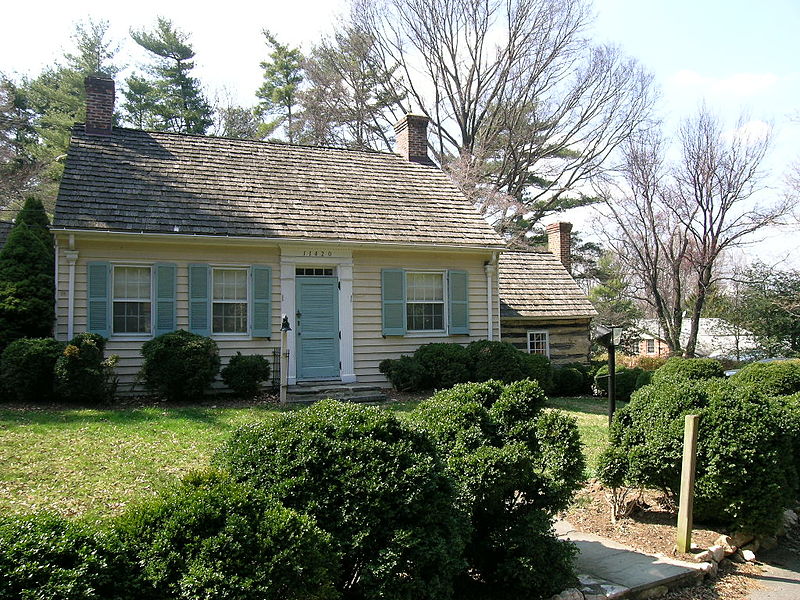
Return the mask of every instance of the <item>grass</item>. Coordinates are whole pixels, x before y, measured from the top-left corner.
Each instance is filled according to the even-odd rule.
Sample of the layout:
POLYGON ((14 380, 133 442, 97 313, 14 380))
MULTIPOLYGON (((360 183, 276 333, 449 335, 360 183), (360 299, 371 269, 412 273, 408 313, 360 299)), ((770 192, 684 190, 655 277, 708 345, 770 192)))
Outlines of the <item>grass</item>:
MULTIPOLYGON (((43 509, 69 516, 85 515, 90 518, 102 517, 118 513, 127 505, 156 492, 159 488, 192 470, 207 466, 214 451, 239 425, 274 418, 281 410, 271 404, 243 408, 215 407, 158 407, 103 409, 22 410, 0 409, 0 515, 28 513, 43 509)), ((604 402, 588 398, 557 398, 550 401, 550 406, 564 410, 577 418, 591 474, 596 457, 606 444, 606 419, 604 402)), ((418 404, 414 401, 392 403, 386 407, 401 418, 418 404)))

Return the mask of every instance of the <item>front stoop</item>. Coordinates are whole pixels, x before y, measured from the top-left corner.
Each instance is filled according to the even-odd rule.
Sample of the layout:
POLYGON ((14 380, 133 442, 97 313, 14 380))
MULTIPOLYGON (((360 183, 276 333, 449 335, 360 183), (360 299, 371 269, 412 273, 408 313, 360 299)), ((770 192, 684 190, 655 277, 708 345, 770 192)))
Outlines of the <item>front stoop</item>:
POLYGON ((287 387, 287 403, 310 404, 328 398, 349 402, 366 403, 384 402, 388 400, 383 388, 364 384, 345 384, 333 382, 305 382, 293 385, 287 387))

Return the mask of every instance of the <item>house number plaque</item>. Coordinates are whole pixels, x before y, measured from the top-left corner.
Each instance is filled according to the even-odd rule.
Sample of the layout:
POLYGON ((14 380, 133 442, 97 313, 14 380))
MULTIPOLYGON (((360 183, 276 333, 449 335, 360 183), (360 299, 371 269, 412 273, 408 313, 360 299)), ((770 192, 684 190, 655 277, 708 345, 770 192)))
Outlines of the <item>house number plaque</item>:
POLYGON ((313 250, 307 249, 303 251, 303 257, 333 257, 333 251, 329 250, 313 250))

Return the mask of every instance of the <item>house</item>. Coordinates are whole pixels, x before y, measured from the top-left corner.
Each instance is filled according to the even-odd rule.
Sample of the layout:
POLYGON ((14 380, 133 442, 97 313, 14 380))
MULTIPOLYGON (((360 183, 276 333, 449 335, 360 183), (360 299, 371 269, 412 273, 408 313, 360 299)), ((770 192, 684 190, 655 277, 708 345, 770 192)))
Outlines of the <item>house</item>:
POLYGON ((499 258, 500 314, 502 339, 527 352, 546 354, 555 365, 587 361, 590 349, 589 324, 597 312, 571 276, 570 241, 571 223, 554 223, 547 226, 548 251, 506 251, 499 258))
POLYGON ((504 242, 427 156, 427 118, 409 114, 396 127, 399 154, 207 137, 112 127, 114 84, 110 79, 87 78, 87 120, 73 129, 52 228, 56 244, 56 337, 64 341, 83 330, 108 336, 107 351, 119 355, 120 392, 130 393, 141 365, 140 345, 155 335, 181 328, 214 338, 224 362, 235 352, 271 355, 280 344, 281 315, 289 316, 289 384, 321 380, 347 384, 388 385, 377 364, 431 342, 467 342, 480 339, 499 339, 497 264, 504 242))
MULTIPOLYGON (((710 358, 740 360, 753 356, 759 347, 757 342, 751 332, 720 318, 712 318, 700 318, 699 322, 696 349, 696 356, 710 358)), ((667 357, 670 353, 660 325, 657 319, 641 319, 638 324, 640 332, 636 345, 637 353, 641 355, 667 357)), ((680 338, 683 348, 687 343, 691 324, 688 318, 683 318, 680 338)))

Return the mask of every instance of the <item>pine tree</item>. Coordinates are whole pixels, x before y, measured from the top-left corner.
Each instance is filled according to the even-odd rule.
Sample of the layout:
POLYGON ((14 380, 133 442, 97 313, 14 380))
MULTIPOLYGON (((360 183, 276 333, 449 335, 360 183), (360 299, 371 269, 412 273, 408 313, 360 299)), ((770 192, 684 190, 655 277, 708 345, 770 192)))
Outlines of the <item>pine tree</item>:
POLYGON ((126 80, 127 89, 123 92, 126 101, 123 105, 127 120, 136 126, 158 130, 197 134, 204 134, 212 124, 212 108, 202 91, 199 80, 191 76, 195 53, 189 41, 189 36, 173 26, 170 20, 159 17, 153 32, 131 30, 130 34, 136 43, 154 55, 154 63, 144 68, 150 79, 134 74, 126 80))
POLYGON ((20 212, 5 244, 0 253, 0 353, 11 341, 24 337, 46 337, 51 335, 54 317, 54 247, 52 237, 48 229, 49 222, 42 202, 34 198, 28 198, 20 212))
POLYGON ((293 143, 296 138, 296 106, 298 102, 299 88, 304 79, 302 65, 303 58, 299 49, 289 47, 279 42, 269 31, 263 30, 267 44, 272 50, 269 56, 271 60, 262 62, 261 66, 264 71, 264 82, 256 93, 261 102, 257 110, 261 116, 268 115, 275 117, 272 121, 264 123, 262 129, 263 137, 267 136, 283 124, 288 142, 293 143))

